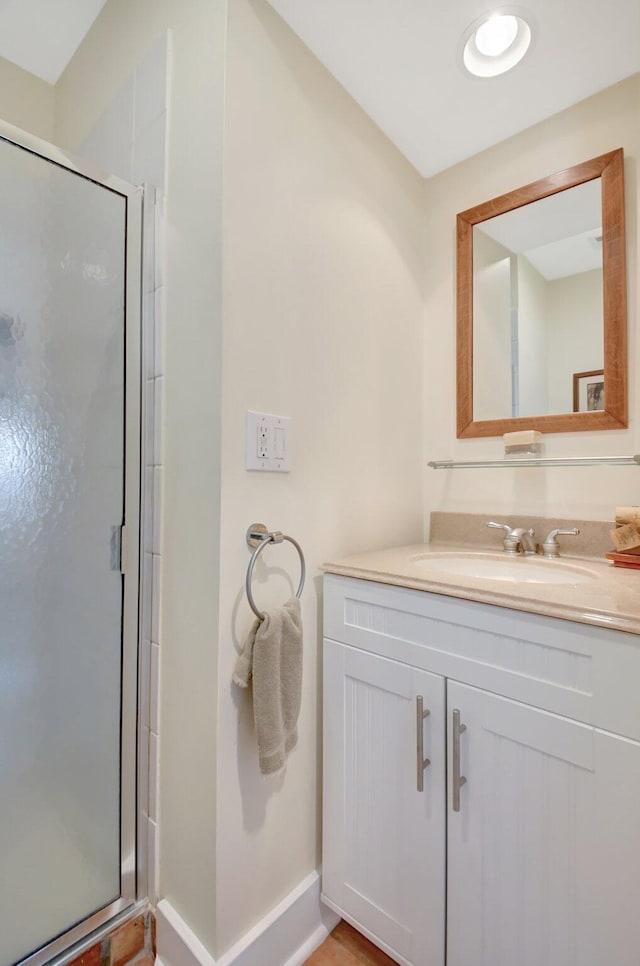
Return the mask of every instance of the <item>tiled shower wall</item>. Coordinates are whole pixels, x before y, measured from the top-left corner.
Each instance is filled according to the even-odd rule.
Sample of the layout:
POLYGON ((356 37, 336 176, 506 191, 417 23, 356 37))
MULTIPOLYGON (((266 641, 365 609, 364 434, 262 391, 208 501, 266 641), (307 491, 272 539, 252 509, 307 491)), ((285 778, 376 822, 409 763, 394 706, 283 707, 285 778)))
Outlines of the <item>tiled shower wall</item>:
POLYGON ((147 871, 147 892, 152 901, 158 897, 158 777, 159 743, 158 703, 160 662, 160 610, 159 601, 162 561, 162 498, 163 302, 164 298, 163 243, 170 38, 166 33, 148 51, 78 150, 79 155, 131 183, 146 186, 143 225, 143 334, 142 341, 143 385, 141 598, 140 713, 139 752, 140 756, 139 811, 138 840, 141 871, 147 871))

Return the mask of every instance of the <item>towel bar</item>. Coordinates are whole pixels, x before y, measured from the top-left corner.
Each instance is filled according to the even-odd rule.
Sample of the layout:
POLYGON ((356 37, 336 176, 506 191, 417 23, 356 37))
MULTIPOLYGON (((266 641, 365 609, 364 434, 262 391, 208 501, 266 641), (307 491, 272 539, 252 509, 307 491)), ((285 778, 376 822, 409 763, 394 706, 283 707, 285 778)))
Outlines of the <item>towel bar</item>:
POLYGON ((246 581, 246 592, 250 607, 259 620, 264 619, 264 614, 257 607, 253 598, 251 585, 254 567, 259 556, 266 545, 270 543, 277 544, 286 541, 291 543, 296 549, 300 558, 301 572, 300 581, 295 596, 300 599, 304 586, 306 573, 305 558, 301 547, 295 539, 278 531, 271 532, 262 524, 254 524, 248 528, 246 535, 247 544, 253 551, 247 570, 246 581))

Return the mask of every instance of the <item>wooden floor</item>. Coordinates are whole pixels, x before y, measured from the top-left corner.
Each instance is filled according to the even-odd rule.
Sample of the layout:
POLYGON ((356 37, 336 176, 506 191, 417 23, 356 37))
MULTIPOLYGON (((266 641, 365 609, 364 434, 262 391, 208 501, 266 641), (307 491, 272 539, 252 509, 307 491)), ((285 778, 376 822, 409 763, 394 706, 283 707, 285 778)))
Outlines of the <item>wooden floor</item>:
POLYGON ((395 962, 344 921, 341 921, 338 926, 306 962, 304 966, 396 966, 395 962))

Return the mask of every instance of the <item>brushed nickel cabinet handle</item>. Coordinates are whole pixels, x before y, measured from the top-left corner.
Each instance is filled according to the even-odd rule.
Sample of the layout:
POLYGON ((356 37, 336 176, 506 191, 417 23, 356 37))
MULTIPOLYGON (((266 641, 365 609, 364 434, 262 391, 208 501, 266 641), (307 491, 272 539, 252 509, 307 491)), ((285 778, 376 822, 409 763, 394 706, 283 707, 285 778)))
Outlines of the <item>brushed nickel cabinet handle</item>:
POLYGON ((424 757, 424 745, 423 722, 430 714, 429 710, 423 708, 423 698, 420 694, 416 699, 416 715, 417 737, 416 747, 417 757, 417 791, 421 793, 424 789, 424 771, 430 764, 430 760, 424 757))
POLYGON ((452 790, 453 794, 453 812, 460 812, 460 789, 466 783, 467 779, 460 774, 461 763, 460 760, 460 737, 466 730, 466 725, 462 724, 460 720, 460 711, 454 708, 453 713, 453 786, 452 790))

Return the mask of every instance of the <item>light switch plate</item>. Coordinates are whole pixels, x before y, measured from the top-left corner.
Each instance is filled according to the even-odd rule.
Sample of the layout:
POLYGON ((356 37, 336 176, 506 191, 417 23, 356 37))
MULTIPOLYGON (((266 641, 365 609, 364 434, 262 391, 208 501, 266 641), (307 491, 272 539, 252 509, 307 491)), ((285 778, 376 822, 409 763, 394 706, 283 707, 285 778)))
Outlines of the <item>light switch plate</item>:
POLYGON ((251 470, 277 472, 290 472, 290 418, 251 411, 247 411, 246 430, 246 469, 251 470))

